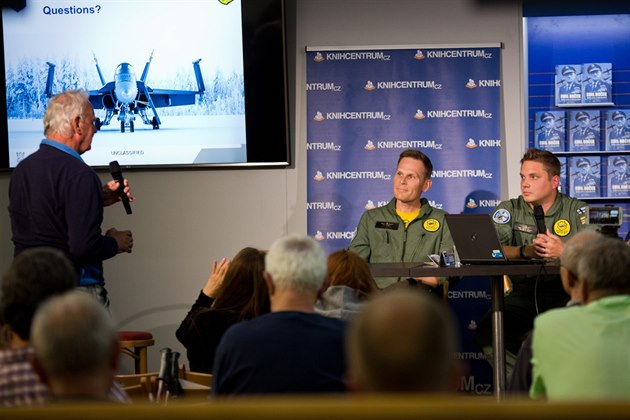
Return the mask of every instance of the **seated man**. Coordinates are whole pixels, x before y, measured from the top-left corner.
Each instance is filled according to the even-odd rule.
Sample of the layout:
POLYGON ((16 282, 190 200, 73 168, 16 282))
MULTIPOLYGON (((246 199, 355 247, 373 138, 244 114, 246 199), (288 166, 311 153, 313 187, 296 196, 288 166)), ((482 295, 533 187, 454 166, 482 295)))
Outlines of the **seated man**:
MULTIPOLYGON (((50 398, 48 390, 35 372, 30 362, 33 354, 33 349, 30 342, 32 320, 36 311, 43 301, 50 297, 70 290, 78 284, 78 276, 72 264, 61 251, 51 248, 32 248, 25 251, 15 258, 11 266, 2 278, 0 297, 0 324, 8 329, 9 337, 8 347, 0 349, 0 404, 8 406, 41 404, 50 398)), ((128 402, 129 398, 117 384, 113 383, 111 387, 110 399, 121 402, 128 402)))
POLYGON ((630 341, 630 282, 627 277, 630 272, 630 248, 620 239, 603 237, 584 247, 577 267, 583 305, 559 310, 551 310, 536 318, 533 335, 533 381, 529 396, 536 399, 544 397, 555 400, 584 400, 607 399, 628 400, 630 396, 630 355, 628 345, 630 341))
MULTIPOLYGON (((366 211, 361 217, 354 237, 349 248, 369 263, 414 262, 429 262, 428 255, 453 250, 452 238, 444 219, 445 212, 430 205, 427 199, 421 196, 431 188, 433 165, 428 156, 417 150, 402 151, 399 157, 396 171, 393 177, 393 198, 387 205, 366 211)), ((428 277, 414 279, 419 283, 433 288, 446 280, 445 278, 428 277)), ((375 279, 379 288, 385 288, 394 284, 401 279, 397 278, 380 277, 375 279)))
MULTIPOLYGON (((570 238, 565 245, 560 260, 560 273, 562 284, 564 289, 571 298, 566 305, 568 307, 581 304, 582 300, 580 283, 578 276, 578 265, 582 251, 586 245, 602 237, 597 231, 581 231, 570 238)), ((532 379, 531 375, 532 369, 531 363, 532 349, 531 349, 532 337, 531 332, 524 341, 517 355, 512 376, 508 386, 508 392, 515 394, 524 394, 528 393, 531 386, 532 379)))
POLYGON ((347 337, 348 383, 351 389, 361 392, 455 392, 461 373, 461 366, 455 358, 457 347, 457 337, 456 328, 445 306, 431 296, 412 290, 395 290, 377 296, 367 304, 363 311, 350 325, 347 337))
POLYGON ((48 399, 48 391, 33 370, 30 362, 33 352, 30 342, 30 330, 33 317, 37 309, 43 301, 51 296, 70 290, 78 284, 78 277, 73 266, 61 251, 51 248, 33 248, 25 251, 17 257, 3 277, 0 298, 0 324, 9 329, 8 346, 0 349, 0 403, 7 406, 39 404, 48 399))
POLYGON ((95 299, 87 293, 75 290, 49 299, 38 310, 34 318, 31 332, 34 351, 33 367, 47 385, 54 400, 85 401, 108 401, 108 394, 115 375, 119 353, 119 344, 114 324, 106 309, 95 299))
POLYGON ((342 392, 346 389, 343 380, 345 368, 343 347, 345 322, 314 313, 314 305, 323 286, 326 272, 326 257, 320 245, 313 239, 304 235, 293 234, 274 241, 265 258, 265 276, 270 296, 271 312, 233 326, 225 333, 216 352, 212 388, 214 395, 237 394, 342 392))
MULTIPOLYGON (((505 256, 510 259, 555 259, 561 256, 565 242, 578 231, 588 230, 585 217, 586 203, 558 192, 560 180, 561 165, 557 157, 547 150, 530 149, 522 156, 520 169, 521 185, 521 194, 518 198, 502 201, 495 209, 493 219, 505 256), (546 228, 545 232, 539 232, 534 206, 542 206, 546 228)), ((510 277, 512 284, 512 291, 506 296, 503 309, 506 371, 508 381, 511 376, 513 366, 523 338, 533 328, 533 319, 539 314, 550 309, 565 306, 568 300, 559 275, 519 275, 510 277)), ((492 345, 492 311, 488 311, 478 324, 475 338, 489 362, 493 360, 492 345)))

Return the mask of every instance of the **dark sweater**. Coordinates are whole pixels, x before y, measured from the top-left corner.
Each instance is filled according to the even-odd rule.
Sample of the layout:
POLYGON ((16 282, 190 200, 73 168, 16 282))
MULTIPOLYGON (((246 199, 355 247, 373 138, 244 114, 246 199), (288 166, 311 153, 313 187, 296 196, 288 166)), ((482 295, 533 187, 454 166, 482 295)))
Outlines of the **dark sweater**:
POLYGON ((96 172, 79 158, 50 145, 42 144, 38 150, 19 163, 12 175, 9 188, 9 207, 15 256, 29 248, 43 246, 47 246, 59 249, 65 253, 76 266, 82 277, 82 284, 100 284, 104 282, 102 272, 102 261, 116 255, 118 251, 117 241, 112 237, 104 236, 101 231, 101 224, 103 220, 103 199, 101 182, 96 172))
POLYGON ((181 323, 176 332, 176 337, 184 346, 187 350, 187 355, 190 366, 190 370, 198 372, 212 373, 214 359, 216 350, 225 332, 229 327, 238 322, 238 314, 235 312, 220 310, 210 310, 214 299, 200 292, 199 296, 184 320, 181 323))

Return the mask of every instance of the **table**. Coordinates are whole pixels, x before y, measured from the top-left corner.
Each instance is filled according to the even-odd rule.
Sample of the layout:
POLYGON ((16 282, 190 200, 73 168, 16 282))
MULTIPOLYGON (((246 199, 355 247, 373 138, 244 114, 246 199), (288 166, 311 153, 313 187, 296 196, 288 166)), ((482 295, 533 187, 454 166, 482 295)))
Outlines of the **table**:
POLYGON ((503 286, 503 275, 534 275, 539 274, 550 275, 559 273, 560 267, 557 261, 544 262, 546 263, 495 264, 464 265, 460 267, 437 267, 425 266, 420 263, 369 263, 371 272, 374 277, 428 277, 432 276, 443 277, 490 276, 492 281, 491 293, 492 305, 493 362, 493 373, 494 393, 497 400, 501 400, 505 394, 506 383, 505 370, 505 354, 503 316, 504 293, 503 286))

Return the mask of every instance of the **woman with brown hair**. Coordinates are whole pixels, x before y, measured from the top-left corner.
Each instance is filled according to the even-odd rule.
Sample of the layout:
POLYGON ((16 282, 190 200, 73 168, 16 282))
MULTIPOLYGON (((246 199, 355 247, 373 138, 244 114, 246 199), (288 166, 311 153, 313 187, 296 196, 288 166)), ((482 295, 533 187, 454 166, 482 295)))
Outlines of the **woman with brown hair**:
POLYGON ((265 252, 251 247, 247 247, 238 252, 231 262, 225 258, 218 262, 214 260, 211 275, 196 301, 176 332, 177 339, 186 347, 191 371, 212 373, 215 351, 225 331, 234 324, 244 320, 253 318, 270 311, 268 291, 263 277, 265 252))
POLYGON ((362 309, 364 302, 374 291, 378 290, 371 274, 368 264, 360 257, 355 252, 343 249, 330 254, 327 261, 327 278, 323 288, 323 292, 315 307, 316 311, 323 315, 347 320, 362 309))

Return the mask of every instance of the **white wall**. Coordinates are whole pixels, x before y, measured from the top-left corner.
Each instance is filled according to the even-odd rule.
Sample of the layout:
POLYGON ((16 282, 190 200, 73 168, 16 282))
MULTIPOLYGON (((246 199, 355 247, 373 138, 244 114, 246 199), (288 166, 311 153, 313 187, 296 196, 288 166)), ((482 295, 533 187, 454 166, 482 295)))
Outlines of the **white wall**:
MULTIPOLYGON (((156 346, 149 350, 150 368, 157 369, 159 362, 159 349, 168 346, 183 353, 183 349, 174 336, 174 332, 205 282, 213 259, 232 256, 244 246, 267 248, 274 239, 287 232, 306 232, 306 158, 305 47, 309 45, 390 45, 476 43, 501 42, 504 46, 502 53, 504 117, 505 127, 502 173, 504 177, 502 198, 518 195, 518 162, 525 146, 522 83, 521 18, 520 1, 508 2, 485 0, 287 0, 290 87, 293 91, 291 109, 295 167, 284 169, 248 170, 126 171, 137 200, 133 205, 134 214, 128 217, 120 205, 105 209, 104 228, 132 229, 134 236, 134 253, 117 256, 105 263, 107 285, 112 303, 111 311, 122 329, 150 330, 156 338, 156 346)), ((9 173, 1 173, 0 182, 0 271, 4 273, 12 258, 9 217, 7 213, 9 173)), ((109 179, 108 173, 101 173, 103 180, 109 179)))

